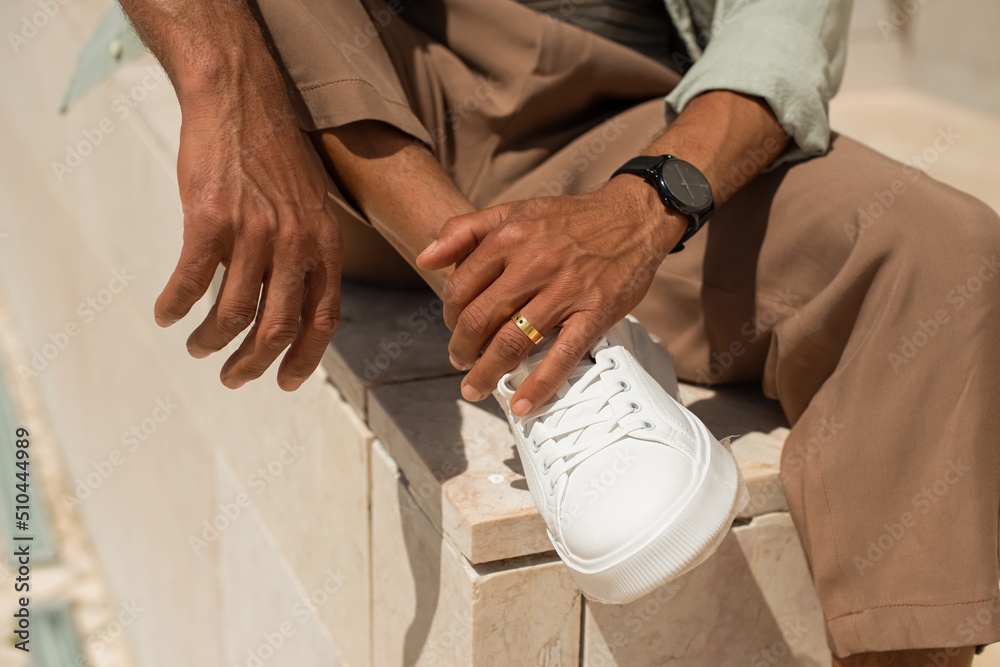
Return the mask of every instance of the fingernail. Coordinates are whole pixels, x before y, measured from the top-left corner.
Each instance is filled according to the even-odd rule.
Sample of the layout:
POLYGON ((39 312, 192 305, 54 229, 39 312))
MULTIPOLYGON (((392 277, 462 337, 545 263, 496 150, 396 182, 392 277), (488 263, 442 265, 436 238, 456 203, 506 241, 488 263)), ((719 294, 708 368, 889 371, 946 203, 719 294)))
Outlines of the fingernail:
POLYGON ((477 402, 483 399, 486 396, 470 385, 466 384, 461 389, 463 397, 468 401, 473 402, 477 402))
POLYGON ((469 365, 463 364, 456 359, 456 358, 449 354, 449 361, 456 369, 465 371, 472 367, 469 365))
POLYGON ((187 349, 188 353, 193 357, 197 359, 203 359, 210 356, 210 352, 204 350, 200 350, 189 346, 187 349))
POLYGON ((532 408, 532 404, 528 399, 520 398, 513 402, 511 408, 513 413, 518 416, 524 416, 531 412, 532 408))
POLYGON ((429 254, 433 252, 437 245, 437 239, 429 245, 420 253, 419 258, 429 254))
POLYGON ((154 319, 158 326, 163 327, 168 327, 172 325, 172 321, 160 316, 156 315, 155 314, 154 319))

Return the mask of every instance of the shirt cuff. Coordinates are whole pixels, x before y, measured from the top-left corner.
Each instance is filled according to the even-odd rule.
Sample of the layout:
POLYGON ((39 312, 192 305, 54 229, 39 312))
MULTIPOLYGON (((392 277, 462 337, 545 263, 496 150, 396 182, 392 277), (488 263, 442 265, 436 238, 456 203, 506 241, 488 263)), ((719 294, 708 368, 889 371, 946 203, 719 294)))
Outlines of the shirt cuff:
POLYGON ((795 143, 771 167, 793 160, 822 154, 828 149, 830 138, 828 101, 832 94, 830 82, 829 57, 820 38, 801 24, 791 20, 773 16, 763 17, 749 16, 738 19, 715 35, 704 52, 666 99, 667 124, 672 123, 691 100, 704 92, 715 90, 727 90, 761 98, 767 101, 779 122, 795 143))

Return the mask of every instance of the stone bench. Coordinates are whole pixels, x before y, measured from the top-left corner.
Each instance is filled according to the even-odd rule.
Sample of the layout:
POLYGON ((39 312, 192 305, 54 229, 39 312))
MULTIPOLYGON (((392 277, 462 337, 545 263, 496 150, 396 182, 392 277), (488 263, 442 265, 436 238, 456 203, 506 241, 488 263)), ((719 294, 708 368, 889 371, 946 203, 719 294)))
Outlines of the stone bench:
POLYGON ((736 436, 732 443, 750 489, 752 500, 715 556, 688 575, 629 605, 611 606, 585 601, 554 552, 527 489, 513 440, 499 407, 491 399, 475 405, 460 399, 459 374, 447 361, 448 334, 440 319, 440 303, 431 292, 397 292, 344 284, 343 325, 323 361, 332 382, 372 432, 370 509, 372 666, 409 665, 568 665, 641 667, 647 665, 829 665, 821 615, 802 550, 788 514, 778 474, 778 462, 787 427, 779 408, 753 388, 713 390, 681 384, 681 399, 719 437, 736 436))

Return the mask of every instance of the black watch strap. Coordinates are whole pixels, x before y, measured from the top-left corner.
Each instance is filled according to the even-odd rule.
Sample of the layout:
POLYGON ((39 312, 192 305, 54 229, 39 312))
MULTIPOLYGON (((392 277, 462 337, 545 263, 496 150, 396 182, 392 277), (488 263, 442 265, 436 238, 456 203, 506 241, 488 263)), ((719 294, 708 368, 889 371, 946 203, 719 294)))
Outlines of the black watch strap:
POLYGON ((647 172, 653 176, 658 175, 656 171, 661 167, 665 161, 673 156, 661 155, 659 156, 641 156, 635 157, 629 160, 613 174, 612 178, 622 173, 629 173, 639 175, 639 172, 647 172))
POLYGON ((714 211, 714 205, 700 214, 685 213, 677 208, 671 201, 666 192, 661 189, 663 186, 660 169, 667 160, 678 159, 671 155, 666 154, 657 156, 638 156, 629 160, 612 175, 611 179, 621 174, 629 174, 641 176, 655 188, 665 206, 683 214, 688 218, 688 227, 681 239, 670 252, 671 255, 684 249, 684 244, 699 231, 714 211))

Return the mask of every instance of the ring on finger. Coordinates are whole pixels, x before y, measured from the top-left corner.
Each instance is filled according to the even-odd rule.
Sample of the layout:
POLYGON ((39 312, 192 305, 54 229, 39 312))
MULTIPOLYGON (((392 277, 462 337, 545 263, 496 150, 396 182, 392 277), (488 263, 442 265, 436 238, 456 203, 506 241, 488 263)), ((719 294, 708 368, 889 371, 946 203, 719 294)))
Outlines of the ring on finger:
POLYGON ((515 311, 510 317, 510 319, 536 346, 544 338, 533 325, 532 325, 521 315, 520 311, 515 311))

